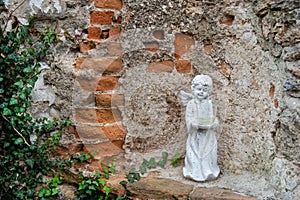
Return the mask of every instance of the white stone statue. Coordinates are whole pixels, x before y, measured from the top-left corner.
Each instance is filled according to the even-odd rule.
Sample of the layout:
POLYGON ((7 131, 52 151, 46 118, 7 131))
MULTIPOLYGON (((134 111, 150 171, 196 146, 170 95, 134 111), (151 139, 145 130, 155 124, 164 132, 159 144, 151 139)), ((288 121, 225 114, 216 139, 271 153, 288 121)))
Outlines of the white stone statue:
POLYGON ((218 177, 220 170, 217 163, 217 141, 215 133, 215 129, 218 125, 218 120, 212 102, 209 97, 212 90, 212 79, 206 75, 198 75, 193 79, 191 88, 194 94, 191 94, 180 91, 180 95, 182 102, 186 107, 185 119, 188 133, 188 137, 186 145, 186 150, 185 165, 183 169, 183 173, 184 177, 192 179, 196 181, 203 181, 212 180, 218 177))

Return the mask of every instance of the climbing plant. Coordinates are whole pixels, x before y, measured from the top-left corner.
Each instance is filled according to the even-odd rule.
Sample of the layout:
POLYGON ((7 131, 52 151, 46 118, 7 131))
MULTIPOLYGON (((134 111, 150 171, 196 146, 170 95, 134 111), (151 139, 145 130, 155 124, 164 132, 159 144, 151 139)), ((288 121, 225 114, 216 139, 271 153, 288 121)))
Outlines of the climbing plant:
MULTIPOLYGON (((57 120, 44 119, 33 119, 29 113, 29 109, 31 105, 30 98, 30 94, 40 72, 40 63, 45 57, 49 48, 51 43, 55 41, 55 34, 48 30, 39 33, 34 26, 34 19, 30 17, 29 25, 23 25, 17 24, 11 31, 7 32, 5 30, 7 23, 0 29, 0 133, 0 199, 33 199, 36 194, 36 188, 38 184, 42 182, 42 176, 46 174, 51 168, 58 167, 58 161, 51 156, 60 140, 63 128, 71 123, 69 120, 61 122, 57 120)), ((0 3, 1 10, 5 10, 3 0, 0 3)), ((8 20, 12 19, 13 15, 10 15, 8 20)))

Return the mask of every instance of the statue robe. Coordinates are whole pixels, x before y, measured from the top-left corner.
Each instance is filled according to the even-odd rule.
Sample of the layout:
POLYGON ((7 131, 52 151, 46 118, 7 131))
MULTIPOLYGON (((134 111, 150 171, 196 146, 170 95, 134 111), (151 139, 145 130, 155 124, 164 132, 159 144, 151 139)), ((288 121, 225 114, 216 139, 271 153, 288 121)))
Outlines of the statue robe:
POLYGON ((220 170, 217 164, 217 140, 212 125, 216 121, 211 100, 205 99, 201 101, 193 99, 188 102, 186 109, 186 124, 188 132, 188 137, 186 145, 186 149, 185 166, 183 169, 183 175, 187 178, 192 179, 196 181, 203 181, 215 179, 220 174, 220 170), (199 129, 197 126, 200 125, 205 125, 208 129, 199 129))

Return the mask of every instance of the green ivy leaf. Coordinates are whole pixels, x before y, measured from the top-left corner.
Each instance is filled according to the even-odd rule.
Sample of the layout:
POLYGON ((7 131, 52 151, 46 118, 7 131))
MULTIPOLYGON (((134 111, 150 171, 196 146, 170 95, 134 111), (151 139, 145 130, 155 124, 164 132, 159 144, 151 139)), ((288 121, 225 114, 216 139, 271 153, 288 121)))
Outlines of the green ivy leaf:
POLYGON ((3 111, 3 115, 6 116, 12 115, 12 111, 10 109, 6 108, 4 108, 3 111))
POLYGON ((120 184, 124 187, 126 187, 128 182, 123 180, 123 181, 120 182, 120 184))
POLYGON ((38 197, 43 197, 45 194, 47 190, 48 189, 42 188, 38 193, 38 197))
POLYGON ((19 82, 14 83, 14 85, 20 87, 18 88, 23 88, 24 86, 23 82, 21 81, 17 81, 19 82))
POLYGON ((106 196, 109 196, 107 195, 111 192, 111 188, 107 186, 104 186, 103 190, 105 191, 106 196))
POLYGON ((139 173, 134 173, 134 179, 138 181, 142 178, 141 177, 139 173))
POLYGON ((17 138, 19 139, 16 139, 14 143, 17 145, 22 144, 23 143, 23 139, 21 138, 17 138))
POLYGON ((141 166, 139 167, 140 171, 140 172, 142 175, 146 173, 147 172, 147 168, 143 166, 141 166))
POLYGON ((18 100, 14 98, 11 98, 9 104, 10 105, 14 105, 18 104, 18 100))
POLYGON ((167 160, 168 156, 168 153, 166 152, 162 152, 162 156, 163 160, 167 160))
POLYGON ((26 100, 27 99, 27 95, 25 93, 21 93, 19 97, 20 97, 21 100, 26 100))
POLYGON ((23 69, 23 72, 26 73, 30 73, 32 71, 31 67, 27 67, 23 69))
POLYGON ((52 194, 53 196, 58 194, 60 192, 55 188, 52 189, 52 194))
POLYGON ((106 181, 102 179, 98 179, 99 182, 103 187, 106 183, 106 181))
POLYGON ((28 166, 30 166, 30 168, 33 168, 34 164, 34 159, 28 159, 25 161, 28 166))
POLYGON ((92 195, 92 191, 90 190, 86 190, 86 192, 90 197, 92 195))

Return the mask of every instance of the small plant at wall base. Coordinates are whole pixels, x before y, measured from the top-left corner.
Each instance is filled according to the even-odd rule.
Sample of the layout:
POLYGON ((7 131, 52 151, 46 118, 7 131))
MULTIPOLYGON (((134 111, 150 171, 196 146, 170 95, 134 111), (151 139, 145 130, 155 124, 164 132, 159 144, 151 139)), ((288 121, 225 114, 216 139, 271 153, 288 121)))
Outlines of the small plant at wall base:
POLYGON ((107 181, 109 178, 111 174, 112 176, 115 172, 115 167, 116 163, 115 162, 108 164, 108 167, 104 167, 103 166, 101 174, 100 172, 95 173, 94 177, 90 178, 84 178, 83 176, 79 177, 83 180, 79 182, 77 191, 74 193, 78 196, 73 200, 86 200, 84 199, 93 200, 116 199, 115 198, 115 196, 111 194, 112 190, 111 188, 107 186, 107 181))
POLYGON ((51 180, 47 182, 48 187, 46 188, 42 188, 38 193, 38 197, 42 200, 54 199, 54 198, 58 196, 59 192, 57 188, 57 186, 63 183, 63 178, 58 175, 55 175, 51 180))
POLYGON ((58 167, 58 161, 51 157, 61 137, 63 128, 70 125, 70 121, 59 122, 58 120, 40 119, 34 120, 28 112, 28 108, 31 106, 30 99, 30 94, 37 79, 37 76, 40 71, 40 66, 39 62, 44 58, 50 45, 55 39, 55 35, 48 31, 38 34, 34 27, 33 19, 31 18, 28 26, 19 25, 10 32, 6 32, 0 27, 0 119, 1 117, 0 127, 0 199, 35 199, 37 185, 42 182, 42 176, 46 174, 52 168, 58 167))

